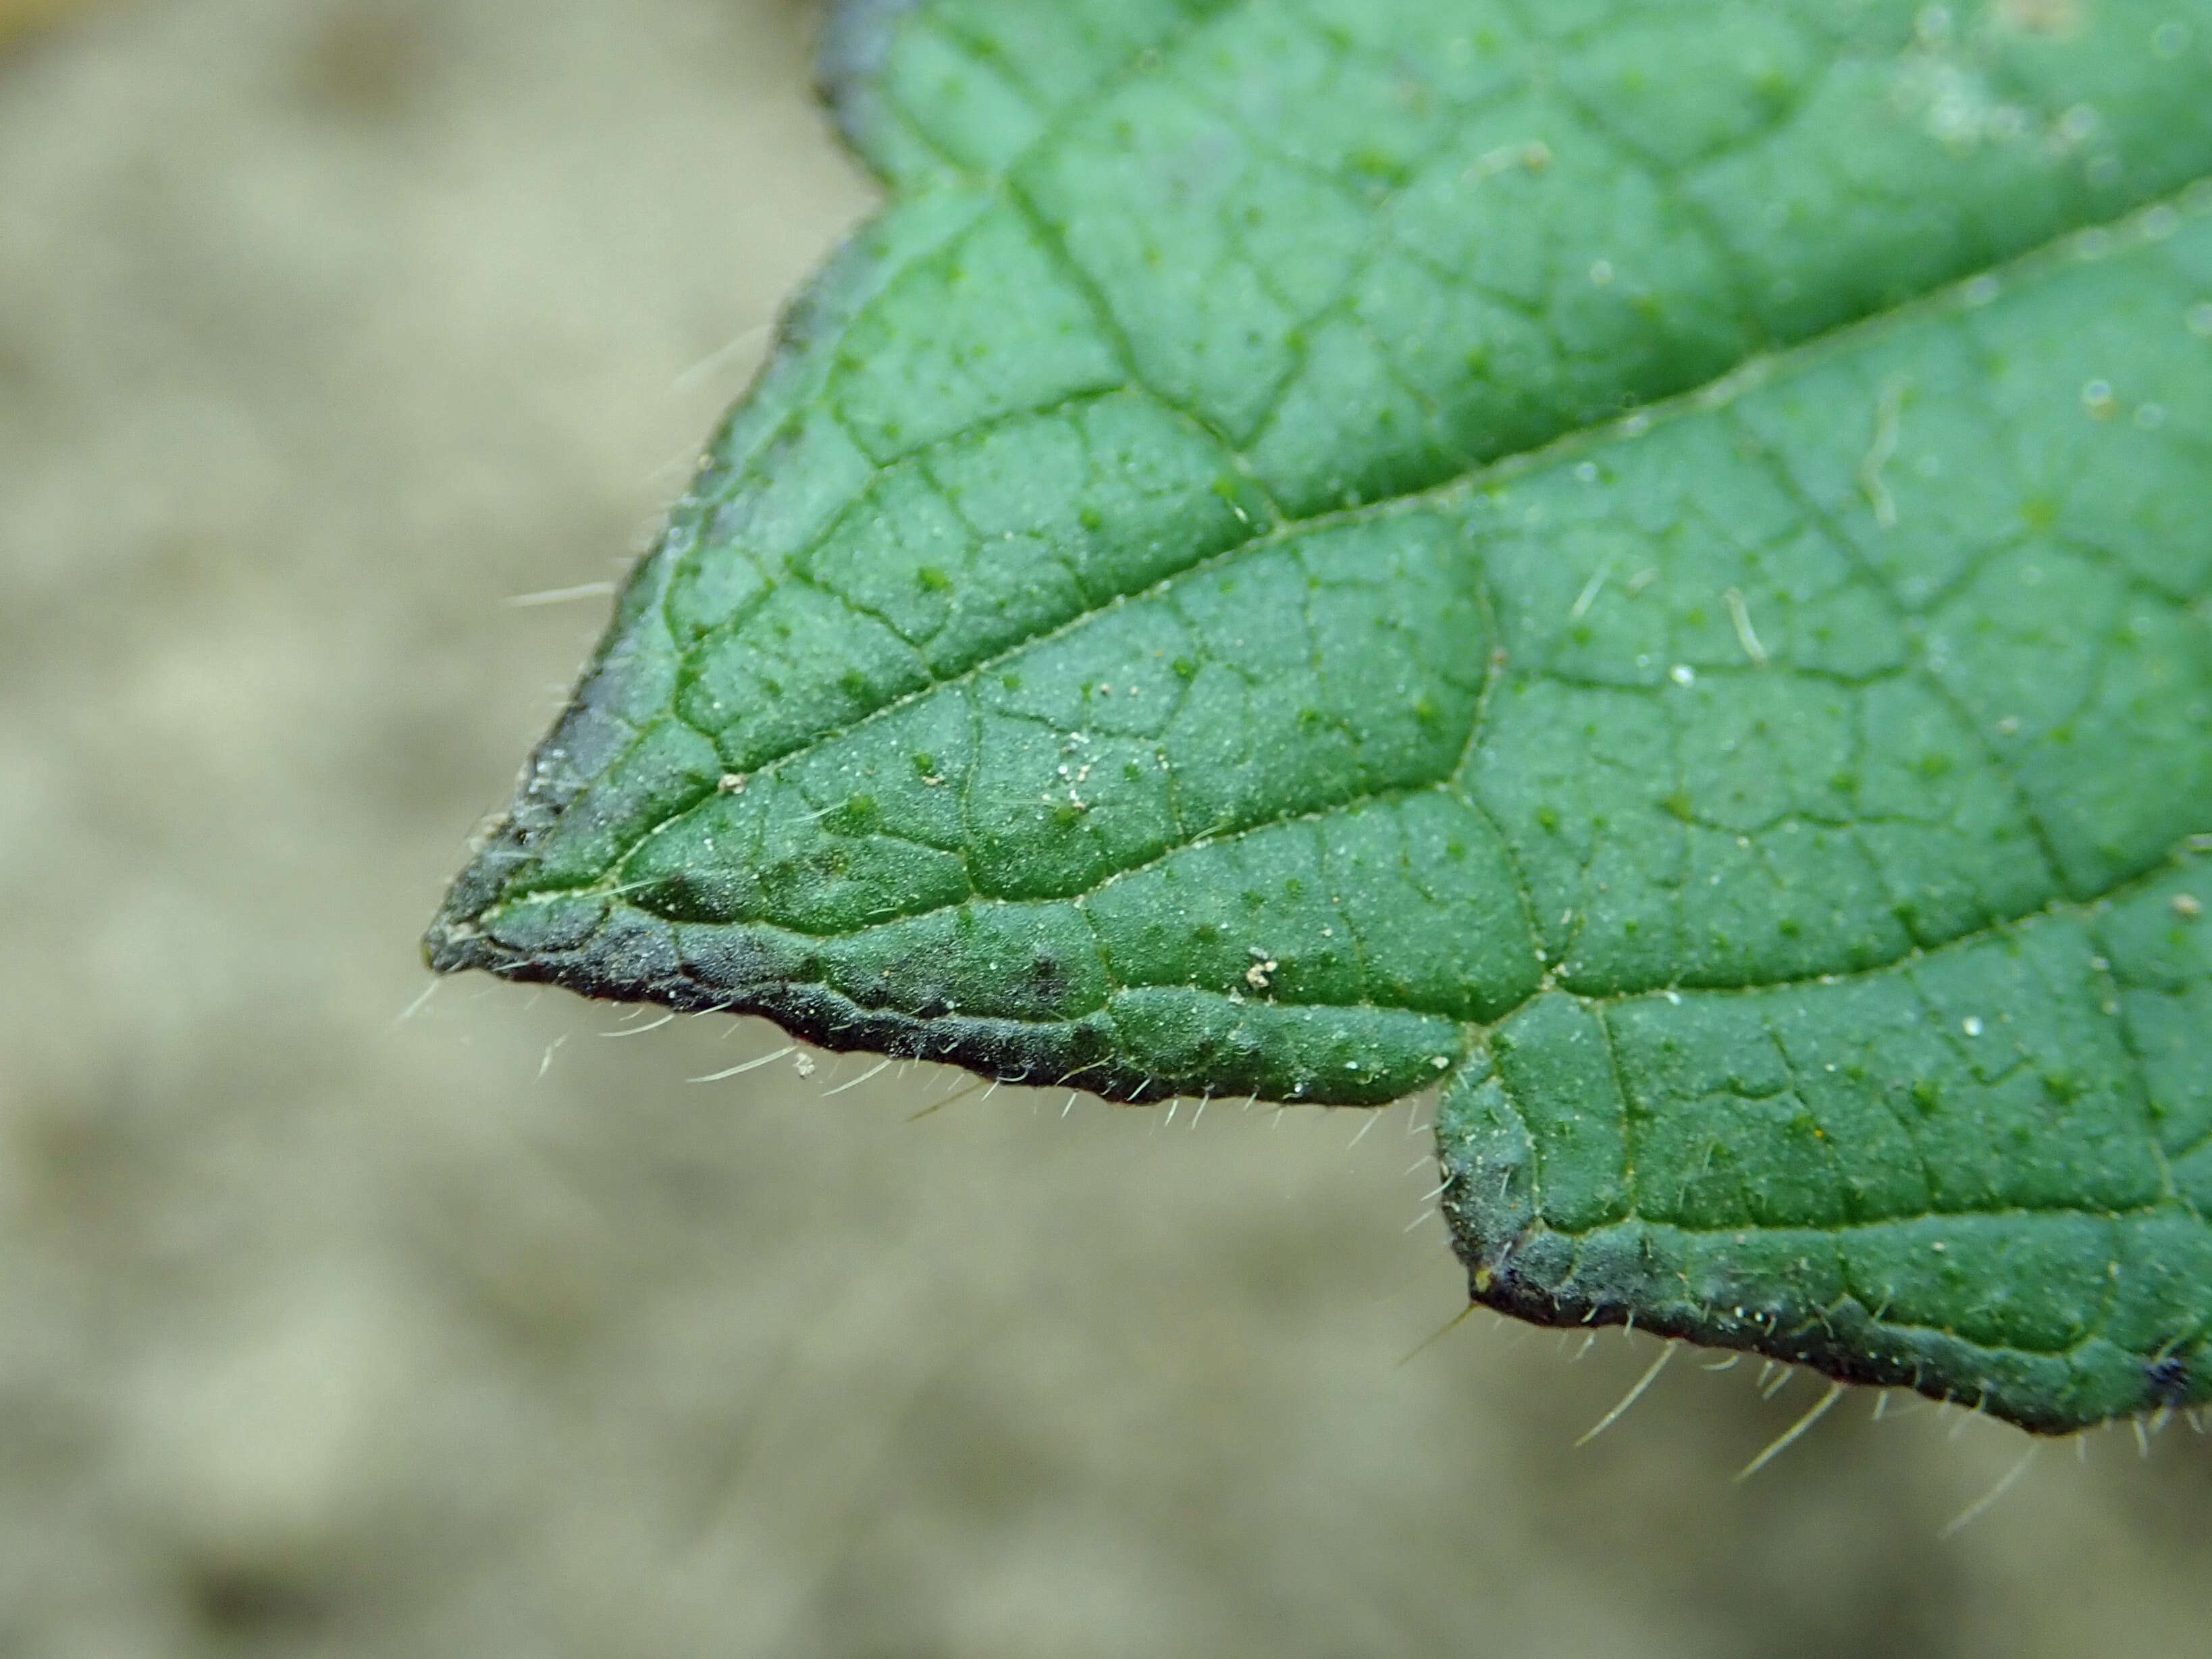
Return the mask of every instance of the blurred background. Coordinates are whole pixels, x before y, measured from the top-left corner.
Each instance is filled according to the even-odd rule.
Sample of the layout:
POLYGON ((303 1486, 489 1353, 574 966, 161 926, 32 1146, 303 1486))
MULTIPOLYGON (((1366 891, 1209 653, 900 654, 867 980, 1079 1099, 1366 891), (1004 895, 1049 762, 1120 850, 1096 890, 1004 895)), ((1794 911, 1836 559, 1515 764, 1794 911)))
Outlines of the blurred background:
POLYGON ((1464 1285, 1432 1212, 1425 1111, 1174 1114, 1004 1091, 957 1098, 954 1073, 799 1054, 720 1085, 685 1081, 781 1046, 757 1023, 676 1020, 476 980, 427 989, 415 944, 479 816, 499 804, 606 614, 606 591, 761 356, 778 302, 872 202, 811 100, 814 5, 783 0, 0 0, 0 1655, 787 1656, 1928 1655, 2197 1654, 2212 1627, 2212 1444, 2181 1425, 2042 1446, 1963 1414, 1856 1393, 1748 1482, 1733 1474, 1820 1397, 1819 1383, 1685 1351, 1620 1423, 1576 1448, 1658 1352, 1644 1337, 1534 1334, 1460 1310, 1464 1285))

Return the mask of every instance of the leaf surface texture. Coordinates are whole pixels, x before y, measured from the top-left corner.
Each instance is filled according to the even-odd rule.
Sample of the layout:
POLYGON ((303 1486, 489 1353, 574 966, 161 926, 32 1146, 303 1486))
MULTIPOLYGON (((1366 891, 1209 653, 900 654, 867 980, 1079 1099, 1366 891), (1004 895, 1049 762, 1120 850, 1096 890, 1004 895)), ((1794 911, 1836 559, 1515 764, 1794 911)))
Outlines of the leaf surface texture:
POLYGON ((793 312, 769 369, 717 435, 566 713, 431 933, 432 960, 614 996, 768 1013, 799 1035, 1142 1101, 1180 1094, 1372 1104, 1440 1083, 1445 1212, 1480 1299, 1538 1320, 1635 1322, 1962 1400, 2043 1430, 2212 1398, 2212 3, 2021 0, 1977 9, 1820 3, 927 0, 848 6, 826 55, 839 116, 893 197, 793 312))

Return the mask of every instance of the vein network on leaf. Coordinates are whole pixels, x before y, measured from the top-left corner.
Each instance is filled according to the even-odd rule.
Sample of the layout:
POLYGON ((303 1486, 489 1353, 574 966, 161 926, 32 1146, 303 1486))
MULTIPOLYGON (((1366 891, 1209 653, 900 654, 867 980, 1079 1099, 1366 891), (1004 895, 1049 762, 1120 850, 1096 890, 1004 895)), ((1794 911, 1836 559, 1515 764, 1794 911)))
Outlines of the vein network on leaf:
POLYGON ((599 656, 430 933, 432 960, 618 998, 766 1013, 798 1037, 1139 1100, 1188 1095, 1376 1105, 1441 1083, 1442 1201, 1480 1300, 1547 1322, 1624 1322, 1954 1398, 2046 1431, 2212 1399, 2211 949, 2201 920, 2212 787, 2212 5, 1631 4, 1631 0, 1117 0, 1046 9, 1007 0, 876 0, 839 14, 824 64, 842 123, 892 198, 816 283, 621 599, 599 656))

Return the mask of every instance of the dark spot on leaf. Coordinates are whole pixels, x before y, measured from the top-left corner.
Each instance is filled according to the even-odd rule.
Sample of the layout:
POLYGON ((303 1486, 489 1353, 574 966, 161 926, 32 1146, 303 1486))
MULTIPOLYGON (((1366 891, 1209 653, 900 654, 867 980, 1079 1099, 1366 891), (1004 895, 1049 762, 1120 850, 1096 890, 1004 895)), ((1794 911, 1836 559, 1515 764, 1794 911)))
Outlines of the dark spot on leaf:
POLYGON ((1032 963, 1029 970, 1030 988, 1039 1004, 1048 1007, 1056 1006, 1063 998, 1068 988, 1069 975, 1064 965, 1055 958, 1040 956, 1032 963))
POLYGON ((2151 1363, 2146 1366, 2146 1381, 2152 1394, 2163 1405, 2179 1406, 2187 1403, 2191 1382, 2189 1364, 2179 1356, 2169 1356, 2151 1363))

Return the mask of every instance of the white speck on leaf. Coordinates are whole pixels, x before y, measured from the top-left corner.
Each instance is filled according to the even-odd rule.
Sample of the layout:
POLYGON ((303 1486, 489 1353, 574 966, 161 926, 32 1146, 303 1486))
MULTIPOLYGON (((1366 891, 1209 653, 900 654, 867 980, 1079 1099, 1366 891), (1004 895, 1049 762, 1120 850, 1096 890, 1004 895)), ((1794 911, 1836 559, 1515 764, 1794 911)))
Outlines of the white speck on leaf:
POLYGON ((1901 416, 1911 385, 1899 377, 1890 380, 1883 387, 1877 404, 1873 438, 1859 469, 1859 482, 1879 527, 1886 530, 1894 527, 1899 519, 1895 501, 1882 477, 1883 468, 1895 453, 1901 428, 1901 416))
POLYGON ((1768 654, 1753 628, 1746 600, 1739 590, 1732 588, 1726 590, 1724 596, 1739 645, 1754 665, 1763 666, 1768 662, 1768 654))

